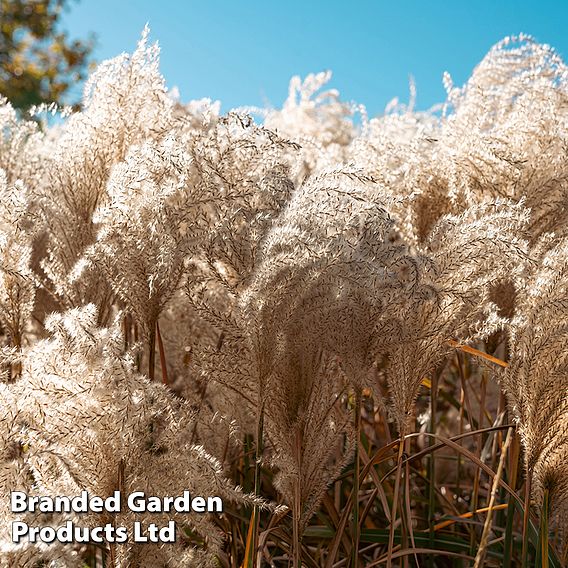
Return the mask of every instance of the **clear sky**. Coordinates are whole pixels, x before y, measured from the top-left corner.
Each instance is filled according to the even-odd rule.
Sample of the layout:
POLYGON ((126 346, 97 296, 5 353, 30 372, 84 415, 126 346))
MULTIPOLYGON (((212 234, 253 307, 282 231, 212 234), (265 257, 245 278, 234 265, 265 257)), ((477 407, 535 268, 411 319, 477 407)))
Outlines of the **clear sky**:
POLYGON ((511 0, 390 0, 316 1, 312 0, 82 0, 77 4, 72 1, 70 11, 63 17, 63 26, 73 36, 83 37, 93 31, 97 37, 95 57, 99 61, 133 49, 146 22, 151 26, 151 38, 161 45, 161 68, 169 87, 178 86, 182 101, 205 97, 221 100, 223 110, 245 105, 280 106, 286 97, 289 77, 330 69, 334 72, 331 86, 340 91, 343 100, 365 103, 370 115, 379 114, 394 96, 404 102, 408 100, 410 74, 414 77, 417 89, 417 108, 424 109, 443 100, 442 72, 449 71, 456 85, 462 84, 489 48, 504 36, 525 32, 554 47, 568 59, 568 0, 515 1, 511 0))

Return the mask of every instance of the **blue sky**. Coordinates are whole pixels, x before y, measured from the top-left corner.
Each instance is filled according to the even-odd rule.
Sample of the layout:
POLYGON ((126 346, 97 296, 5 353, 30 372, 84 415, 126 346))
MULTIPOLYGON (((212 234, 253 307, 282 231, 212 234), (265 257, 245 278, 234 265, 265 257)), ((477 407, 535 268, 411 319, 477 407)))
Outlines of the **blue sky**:
POLYGON ((151 26, 151 37, 161 45, 161 68, 169 87, 177 86, 183 101, 205 97, 221 100, 223 110, 245 105, 280 106, 286 97, 289 77, 329 69, 333 71, 332 86, 339 90, 343 99, 365 104, 371 116, 380 113, 394 96, 404 102, 408 100, 410 74, 414 77, 417 89, 417 108, 424 109, 443 100, 442 73, 449 70, 456 85, 465 82, 474 67, 493 44, 505 36, 525 32, 555 47, 563 57, 568 58, 568 1, 474 0, 465 1, 355 0, 349 1, 271 0, 81 0, 78 4, 73 1, 63 19, 63 27, 74 37, 83 37, 93 31, 98 38, 94 56, 99 61, 133 49, 146 22, 151 26))

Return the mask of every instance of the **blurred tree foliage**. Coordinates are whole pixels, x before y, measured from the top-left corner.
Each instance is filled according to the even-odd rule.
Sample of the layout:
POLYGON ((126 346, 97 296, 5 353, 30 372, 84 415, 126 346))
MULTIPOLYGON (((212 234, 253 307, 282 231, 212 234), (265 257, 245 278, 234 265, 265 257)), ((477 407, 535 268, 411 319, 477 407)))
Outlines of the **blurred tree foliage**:
POLYGON ((58 24, 63 11, 67 4, 68 0, 0 0, 0 94, 8 98, 15 108, 24 109, 36 104, 56 102, 74 102, 62 99, 70 86, 83 79, 87 70, 87 62, 93 46, 93 39, 71 41, 65 33, 60 31, 58 24))

